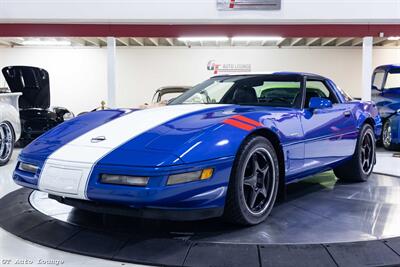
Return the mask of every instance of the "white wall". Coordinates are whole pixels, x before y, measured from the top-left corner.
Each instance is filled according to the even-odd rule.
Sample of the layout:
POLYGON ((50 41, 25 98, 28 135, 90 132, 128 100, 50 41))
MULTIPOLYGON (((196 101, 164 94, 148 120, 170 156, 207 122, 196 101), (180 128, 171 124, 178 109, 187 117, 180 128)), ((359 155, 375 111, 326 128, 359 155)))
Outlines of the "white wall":
MULTIPOLYGON (((331 78, 341 87, 352 95, 361 97, 362 76, 361 71, 361 48, 327 48, 323 49, 297 48, 289 49, 267 48, 143 48, 117 48, 117 105, 121 107, 134 107, 150 100, 155 90, 161 86, 172 85, 194 85, 213 75, 206 67, 209 60, 215 60, 219 63, 234 63, 252 64, 252 71, 301 71, 317 73, 331 78)), ((0 67, 19 64, 39 66, 48 70, 50 74, 52 94, 52 105, 66 106, 76 113, 94 108, 100 105, 101 100, 105 100, 107 91, 106 56, 106 50, 98 48, 0 48, 0 67)), ((374 49, 374 66, 391 63, 400 63, 400 48, 374 49)), ((0 79, 0 86, 5 85, 0 79)))
POLYGON ((117 74, 118 86, 117 103, 124 106, 140 104, 143 99, 150 101, 151 93, 159 87, 167 85, 194 85, 214 74, 206 69, 208 60, 215 60, 220 63, 252 64, 252 71, 256 72, 269 71, 300 71, 317 73, 331 78, 351 94, 357 96, 361 96, 361 49, 287 49, 239 48, 232 49, 216 48, 159 48, 153 49, 149 48, 141 49, 129 48, 127 49, 119 49, 117 53, 117 74))
MULTIPOLYGON (((100 105, 101 100, 106 99, 107 88, 106 49, 89 49, 81 48, 77 49, 67 48, 2 48, 0 51, 0 68, 10 65, 26 65, 37 66, 46 69, 49 73, 50 77, 51 97, 51 106, 63 106, 69 108, 74 112, 78 112, 92 109, 100 105)), ((5 82, 3 77, 0 78, 0 86, 4 86, 5 82)))
POLYGON ((216 6, 216 0, 83 0, 54 0, 50 1, 36 0, 0 0, 0 21, 9 22, 78 22, 127 23, 294 23, 323 22, 328 23, 343 22, 354 23, 358 22, 367 23, 377 23, 381 22, 396 23, 400 22, 400 1, 396 0, 282 0, 282 10, 278 11, 257 12, 251 11, 218 12, 216 6))

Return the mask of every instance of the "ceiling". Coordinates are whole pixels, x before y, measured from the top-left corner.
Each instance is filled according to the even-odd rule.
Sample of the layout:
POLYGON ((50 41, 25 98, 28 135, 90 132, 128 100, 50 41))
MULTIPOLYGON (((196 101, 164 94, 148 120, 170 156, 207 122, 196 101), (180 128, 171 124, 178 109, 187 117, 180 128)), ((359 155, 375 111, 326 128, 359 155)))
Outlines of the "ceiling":
MULTIPOLYGON (((116 45, 120 47, 207 47, 244 47, 248 46, 265 47, 355 47, 362 46, 362 38, 348 37, 349 38, 337 37, 338 38, 332 37, 322 38, 318 37, 312 38, 302 38, 298 37, 294 38, 283 38, 278 41, 255 40, 245 41, 234 40, 230 38, 226 41, 199 41, 191 42, 179 40, 176 38, 136 37, 120 37, 116 39, 116 45)), ((41 41, 46 41, 50 40, 57 41, 65 41, 70 42, 72 46, 101 47, 107 46, 107 39, 104 37, 63 37, 51 38, 47 37, 45 38, 40 38, 41 41)), ((38 40, 38 38, 7 37, 2 37, 0 40, 0 46, 5 47, 19 47, 26 46, 21 43, 28 40, 38 40)), ((390 40, 384 37, 374 37, 374 46, 379 47, 400 47, 400 40, 390 40)))

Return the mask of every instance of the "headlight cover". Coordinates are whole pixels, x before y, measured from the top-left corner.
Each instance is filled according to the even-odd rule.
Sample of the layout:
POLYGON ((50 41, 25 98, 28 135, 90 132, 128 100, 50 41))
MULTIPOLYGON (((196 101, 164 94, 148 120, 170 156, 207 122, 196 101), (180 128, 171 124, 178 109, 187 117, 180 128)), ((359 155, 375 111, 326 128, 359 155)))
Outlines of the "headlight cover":
POLYGON ((120 175, 102 174, 100 179, 101 183, 106 184, 124 185, 131 186, 139 186, 143 187, 147 186, 149 179, 149 177, 130 176, 124 175, 120 175))
POLYGON ((183 173, 179 174, 170 175, 168 178, 167 185, 172 185, 186 183, 195 181, 204 180, 211 178, 213 174, 213 170, 212 168, 208 168, 208 169, 199 170, 199 171, 183 173))
POLYGON ((35 165, 22 162, 20 162, 18 166, 18 169, 25 172, 34 173, 34 174, 38 171, 39 167, 35 165))

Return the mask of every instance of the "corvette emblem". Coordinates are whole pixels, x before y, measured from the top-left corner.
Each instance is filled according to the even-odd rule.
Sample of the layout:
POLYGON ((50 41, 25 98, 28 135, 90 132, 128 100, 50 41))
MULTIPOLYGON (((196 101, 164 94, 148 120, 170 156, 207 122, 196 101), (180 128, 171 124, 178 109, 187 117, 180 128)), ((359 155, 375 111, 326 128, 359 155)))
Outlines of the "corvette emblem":
POLYGON ((91 141, 93 143, 98 143, 106 140, 106 137, 104 136, 97 136, 99 137, 92 138, 91 141))

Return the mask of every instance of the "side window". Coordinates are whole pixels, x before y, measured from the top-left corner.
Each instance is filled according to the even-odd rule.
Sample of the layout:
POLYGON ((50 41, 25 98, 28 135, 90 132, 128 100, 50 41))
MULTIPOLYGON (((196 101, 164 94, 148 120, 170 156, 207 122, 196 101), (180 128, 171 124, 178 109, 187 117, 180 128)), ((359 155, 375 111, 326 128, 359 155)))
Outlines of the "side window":
POLYGON ((380 71, 375 73, 373 82, 373 86, 375 86, 379 89, 382 89, 384 79, 385 75, 385 72, 380 71))
POLYGON ((310 99, 313 97, 317 97, 324 98, 330 100, 333 104, 338 103, 336 97, 325 84, 321 81, 307 81, 306 86, 306 91, 305 108, 308 108, 309 106, 310 99))

